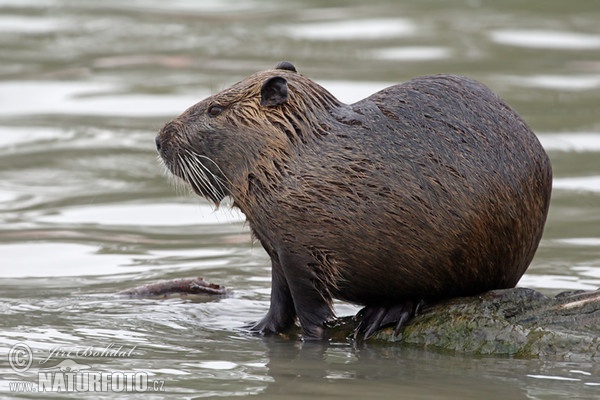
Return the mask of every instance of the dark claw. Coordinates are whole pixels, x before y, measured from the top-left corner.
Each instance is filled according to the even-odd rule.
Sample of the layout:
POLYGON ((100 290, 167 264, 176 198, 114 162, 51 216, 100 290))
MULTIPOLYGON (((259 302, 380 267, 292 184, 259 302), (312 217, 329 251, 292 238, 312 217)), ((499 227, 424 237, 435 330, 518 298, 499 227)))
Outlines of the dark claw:
MULTIPOLYGON (((393 335, 396 336, 399 334, 401 329, 403 325, 415 316, 419 314, 424 306, 425 305, 425 301, 421 299, 414 305, 412 312, 407 311, 402 313, 401 317, 398 321, 394 330, 393 335)), ((410 306, 407 303, 406 306, 410 306)))
POLYGON ((365 340, 370 337, 379 329, 386 314, 386 309, 382 307, 378 307, 368 310, 362 309, 360 313, 364 314, 360 323, 357 328, 357 332, 364 333, 365 340), (366 312, 362 313, 363 310, 366 312))
POLYGON ((355 331, 355 336, 357 339, 361 333, 365 341, 373 336, 378 330, 388 326, 395 325, 394 332, 394 337, 398 334, 405 323, 415 316, 420 310, 424 304, 423 300, 417 301, 410 300, 402 303, 390 306, 367 306, 360 310, 356 317, 360 321, 355 331))

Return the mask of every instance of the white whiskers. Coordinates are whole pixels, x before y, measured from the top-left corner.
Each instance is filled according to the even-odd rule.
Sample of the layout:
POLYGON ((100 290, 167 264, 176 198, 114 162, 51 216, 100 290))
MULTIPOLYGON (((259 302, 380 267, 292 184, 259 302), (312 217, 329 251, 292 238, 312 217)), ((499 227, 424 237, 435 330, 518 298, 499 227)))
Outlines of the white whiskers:
POLYGON ((215 162, 208 157, 201 155, 189 150, 185 150, 185 152, 177 155, 172 165, 173 169, 172 172, 190 185, 196 190, 213 201, 217 204, 228 194, 226 189, 225 180, 211 171, 203 162, 209 161, 216 166, 220 173, 225 177, 221 170, 215 162))

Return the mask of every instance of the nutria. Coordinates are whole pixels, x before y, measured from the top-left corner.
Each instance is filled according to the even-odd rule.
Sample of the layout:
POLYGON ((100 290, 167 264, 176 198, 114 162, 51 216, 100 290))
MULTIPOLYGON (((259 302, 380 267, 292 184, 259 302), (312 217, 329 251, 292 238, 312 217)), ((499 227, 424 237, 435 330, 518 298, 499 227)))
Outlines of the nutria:
POLYGON ((321 86, 297 72, 290 62, 282 62, 274 69, 260 72, 198 103, 164 126, 156 139, 157 148, 170 172, 187 182, 195 192, 217 204, 227 195, 246 216, 251 230, 267 251, 272 263, 271 307, 265 317, 251 328, 262 333, 279 333, 291 327, 298 318, 305 339, 326 337, 326 322, 333 319, 332 298, 365 306, 359 313, 358 333, 368 337, 383 326, 396 324, 396 329, 414 315, 417 305, 424 301, 477 294, 488 290, 514 287, 530 263, 540 241, 550 201, 552 171, 546 152, 520 116, 486 86, 468 78, 450 75, 424 76, 380 91, 350 106, 341 102, 321 86))

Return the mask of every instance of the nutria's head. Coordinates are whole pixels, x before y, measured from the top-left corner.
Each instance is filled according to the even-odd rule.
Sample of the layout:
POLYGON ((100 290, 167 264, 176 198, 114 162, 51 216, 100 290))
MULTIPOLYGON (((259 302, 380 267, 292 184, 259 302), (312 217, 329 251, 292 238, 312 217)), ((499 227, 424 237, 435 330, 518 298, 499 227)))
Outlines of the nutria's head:
POLYGON ((173 174, 187 182, 196 193, 218 204, 225 196, 232 196, 236 205, 240 206, 249 195, 249 187, 252 181, 271 182, 284 174, 290 159, 298 155, 299 147, 313 144, 316 138, 327 133, 327 117, 340 103, 322 87, 299 74, 290 62, 282 62, 274 69, 257 73, 225 90, 198 103, 164 126, 156 138, 157 149, 163 161, 173 174))

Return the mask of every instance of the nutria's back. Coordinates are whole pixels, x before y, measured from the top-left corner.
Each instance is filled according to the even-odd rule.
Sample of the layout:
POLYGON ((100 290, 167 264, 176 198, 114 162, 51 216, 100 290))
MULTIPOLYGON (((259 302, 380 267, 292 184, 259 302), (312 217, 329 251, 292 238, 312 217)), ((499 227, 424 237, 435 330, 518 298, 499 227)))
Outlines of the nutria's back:
POLYGON ((373 307, 386 307, 407 301, 475 294, 488 290, 515 286, 534 256, 544 227, 551 193, 551 166, 540 143, 518 114, 484 85, 463 77, 444 75, 423 77, 385 89, 353 105, 342 104, 323 88, 287 67, 260 73, 196 105, 163 129, 157 140, 166 163, 177 175, 177 155, 190 151, 205 158, 196 158, 207 176, 196 192, 218 201, 211 187, 218 185, 220 195, 231 194, 235 203, 247 216, 250 226, 269 254, 273 264, 273 288, 270 314, 255 327, 262 331, 281 331, 298 315, 306 336, 322 336, 322 323, 332 316, 330 298, 338 298, 373 307), (212 116, 211 105, 224 99, 234 99, 212 116))

